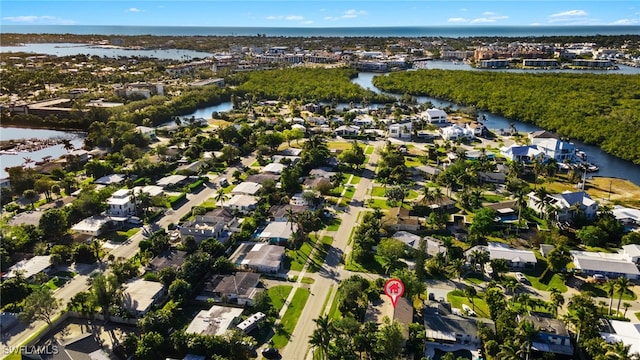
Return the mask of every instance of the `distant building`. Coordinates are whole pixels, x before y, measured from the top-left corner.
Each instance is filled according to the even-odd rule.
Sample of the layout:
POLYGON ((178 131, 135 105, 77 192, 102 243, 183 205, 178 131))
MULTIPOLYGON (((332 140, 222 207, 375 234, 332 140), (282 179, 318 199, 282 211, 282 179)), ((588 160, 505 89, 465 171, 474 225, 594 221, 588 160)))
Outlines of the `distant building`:
POLYGON ((114 87, 114 91, 116 95, 121 97, 128 98, 134 97, 139 98, 143 98, 147 99, 155 95, 164 95, 164 85, 161 83, 129 83, 131 84, 119 85, 114 87))

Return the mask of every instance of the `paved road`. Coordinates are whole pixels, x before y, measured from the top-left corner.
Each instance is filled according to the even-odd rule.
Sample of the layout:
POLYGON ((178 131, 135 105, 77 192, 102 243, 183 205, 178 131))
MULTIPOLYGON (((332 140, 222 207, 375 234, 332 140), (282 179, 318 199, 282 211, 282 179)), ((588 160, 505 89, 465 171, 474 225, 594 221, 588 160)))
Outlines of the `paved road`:
MULTIPOLYGON (((197 206, 216 194, 217 188, 213 185, 224 177, 231 183, 231 175, 236 168, 240 168, 240 165, 230 168, 222 174, 210 179, 211 181, 205 184, 204 188, 196 194, 187 194, 187 201, 174 210, 168 210, 163 217, 150 225, 152 230, 165 229, 169 223, 178 223, 181 217, 188 213, 193 206, 197 206)), ((88 290, 89 286, 87 282, 88 275, 94 270, 98 269, 98 264, 87 266, 80 266, 73 269, 79 274, 63 286, 59 288, 54 292, 54 296, 60 301, 60 309, 64 309, 71 298, 79 292, 88 290)), ((47 323, 38 321, 27 326, 20 323, 2 335, 2 348, 0 351, 2 358, 6 357, 5 352, 6 346, 12 349, 21 345, 37 331, 43 328, 47 323)), ((145 231, 141 230, 131 237, 123 244, 111 250, 108 254, 112 254, 117 258, 121 257, 127 259, 131 258, 138 252, 139 246, 139 242, 145 238, 145 231)), ((255 156, 250 156, 242 159, 242 166, 250 166, 255 160, 255 156)))
MULTIPOLYGON (((330 297, 323 312, 327 312, 341 280, 350 277, 353 273, 343 269, 341 262, 343 255, 350 252, 348 242, 351 231, 357 224, 358 212, 365 211, 364 202, 367 191, 371 186, 375 173, 375 165, 378 160, 378 154, 374 151, 362 172, 360 181, 357 185, 351 204, 341 215, 341 225, 334 235, 334 240, 323 265, 317 273, 307 273, 306 276, 314 278, 315 282, 310 287, 311 294, 295 328, 290 338, 290 342, 281 353, 283 359, 312 359, 312 353, 309 348, 308 341, 315 328, 313 320, 322 315, 325 298, 330 297)), ((383 145, 382 141, 370 144, 376 148, 383 145)))

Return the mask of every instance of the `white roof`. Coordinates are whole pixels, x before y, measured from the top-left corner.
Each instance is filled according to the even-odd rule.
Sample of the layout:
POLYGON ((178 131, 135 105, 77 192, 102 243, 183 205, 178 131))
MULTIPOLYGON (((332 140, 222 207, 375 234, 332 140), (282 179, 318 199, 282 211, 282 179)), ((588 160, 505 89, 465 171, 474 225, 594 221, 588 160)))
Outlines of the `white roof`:
POLYGON ((430 108, 432 109, 428 109, 424 112, 430 117, 436 117, 447 116, 447 113, 444 111, 440 109, 434 108, 430 108))
POLYGON ((508 245, 500 243, 494 242, 489 242, 487 246, 478 246, 467 250, 468 253, 476 248, 481 249, 487 250, 490 255, 490 259, 504 259, 508 261, 514 262, 518 262, 537 263, 537 260, 533 251, 510 248, 508 245))
POLYGON ((189 325, 185 331, 188 334, 213 335, 222 335, 230 328, 236 318, 242 315, 243 309, 241 308, 237 308, 214 305, 208 310, 203 310, 199 312, 189 325))
POLYGON ((162 187, 154 185, 148 185, 143 187, 139 186, 134 188, 134 194, 138 194, 142 192, 147 194, 151 197, 157 196, 162 194, 164 190, 163 189, 162 187))
POLYGON ((118 183, 122 183, 125 179, 125 175, 121 174, 110 174, 112 175, 107 175, 100 178, 94 181, 95 184, 108 185, 118 183))
POLYGON ((230 199, 222 203, 223 206, 231 206, 242 207, 242 206, 246 207, 251 206, 257 204, 258 200, 257 197, 249 195, 241 194, 236 194, 230 199))
POLYGON ((608 320, 608 321, 613 329, 614 333, 599 333, 607 343, 613 343, 621 341, 626 345, 630 347, 629 354, 640 353, 640 324, 615 320, 608 320))
POLYGON ((622 246, 622 248, 626 254, 633 258, 634 257, 640 257, 640 245, 635 244, 632 244, 628 245, 622 246))
POLYGON ((397 232, 393 234, 392 238, 401 241, 406 244, 406 245, 415 248, 419 248, 420 236, 410 233, 406 231, 397 231, 397 232))
POLYGON ((21 272, 25 278, 29 278, 37 273, 41 272, 48 268, 51 265, 50 260, 51 255, 45 255, 43 256, 35 256, 30 259, 26 260, 22 260, 14 265, 10 267, 8 272, 5 276, 5 278, 9 278, 17 276, 16 272, 21 272))
POLYGON ((259 184, 254 182, 246 182, 246 181, 237 185, 231 192, 233 194, 242 194, 255 195, 262 187, 263 186, 259 184))
POLYGON ((163 178, 157 181, 157 185, 160 186, 169 186, 174 185, 186 179, 186 176, 182 175, 171 175, 163 178))
POLYGON ((95 215, 91 217, 86 218, 74 225, 73 225, 71 229, 78 232, 97 232, 99 229, 110 221, 109 217, 95 215))
POLYGON ((128 197, 130 193, 130 190, 128 189, 120 189, 116 191, 112 194, 113 199, 114 198, 117 198, 128 197))
POLYGON ((148 281, 138 278, 124 284, 125 290, 123 291, 124 305, 127 309, 142 313, 147 311, 153 304, 158 293, 164 291, 164 285, 158 282, 148 281))
POLYGON ((270 163, 263 168, 261 172, 268 172, 272 173, 279 174, 286 168, 286 166, 280 163, 270 163))
POLYGON ((621 253, 586 252, 584 251, 571 251, 576 268, 583 270, 607 273, 613 273, 638 276, 640 272, 635 264, 629 261, 625 255, 621 253))
POLYGON ((640 223, 640 209, 630 208, 618 205, 615 205, 612 211, 614 216, 618 220, 632 220, 637 223, 640 223))
POLYGON ((259 235, 260 238, 264 238, 268 239, 273 238, 284 239, 288 239, 293 233, 297 225, 293 224, 293 231, 292 228, 292 224, 288 222, 270 222, 259 235))

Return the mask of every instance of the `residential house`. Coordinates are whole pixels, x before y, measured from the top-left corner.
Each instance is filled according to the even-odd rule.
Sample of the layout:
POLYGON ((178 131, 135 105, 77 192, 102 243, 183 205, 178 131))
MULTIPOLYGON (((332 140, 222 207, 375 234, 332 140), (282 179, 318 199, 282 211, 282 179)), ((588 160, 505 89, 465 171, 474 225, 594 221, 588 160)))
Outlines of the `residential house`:
POLYGON ((39 343, 34 346, 25 346, 21 347, 21 359, 58 360, 67 360, 110 359, 110 354, 104 349, 104 345, 99 336, 89 331, 67 341, 59 338, 48 339, 44 338, 39 343))
POLYGON ((124 284, 123 297, 123 306, 136 317, 140 317, 147 313, 151 308, 154 305, 159 302, 162 297, 166 293, 164 285, 162 283, 136 278, 124 284))
POLYGON ((233 328, 235 324, 239 322, 243 309, 239 308, 214 305, 207 310, 203 310, 198 313, 185 330, 185 334, 212 335, 217 336, 224 335, 228 330, 233 328))
POLYGON ((498 171, 492 172, 479 171, 477 174, 478 174, 479 181, 480 180, 486 183, 500 184, 504 184, 506 181, 506 174, 503 172, 498 171))
POLYGON ((529 163, 536 159, 539 161, 544 161, 545 157, 544 153, 538 149, 535 145, 522 145, 512 144, 512 145, 500 148, 500 153, 507 159, 511 161, 515 161, 525 163, 529 163))
POLYGON ((236 195, 236 194, 251 195, 255 195, 259 192, 262 187, 263 186, 258 183, 251 182, 247 181, 244 181, 236 186, 231 192, 231 194, 236 195))
POLYGON ((485 125, 479 122, 474 122, 470 123, 465 123, 465 128, 473 133, 476 137, 480 137, 481 136, 486 132, 488 131, 485 125))
POLYGON ((19 272, 23 277, 27 279, 31 279, 35 274, 43 272, 47 273, 51 266, 51 255, 42 255, 38 256, 35 256, 29 259, 25 259, 20 261, 9 268, 7 272, 3 277, 3 279, 11 278, 17 276, 19 272))
POLYGON ((301 154, 303 149, 290 147, 280 151, 280 155, 285 156, 290 156, 299 157, 301 154))
POLYGON ((280 179, 280 175, 276 174, 268 173, 259 173, 261 174, 256 174, 248 175, 246 179, 247 182, 249 182, 261 184, 268 180, 272 180, 276 182, 277 183, 280 179))
POLYGON ((400 139, 411 139, 412 135, 412 122, 407 122, 405 123, 390 124, 388 127, 388 136, 393 138, 400 139))
POLYGON ((453 141, 467 139, 471 139, 476 138, 473 131, 455 124, 450 126, 444 127, 440 129, 441 137, 445 140, 449 140, 453 141))
POLYGON ((360 131, 360 127, 355 125, 344 125, 340 126, 334 130, 334 134, 337 136, 356 136, 358 135, 360 131))
POLYGON ((397 321, 400 325, 404 340, 404 344, 409 338, 409 326, 413 321, 413 306, 410 299, 403 297, 398 298, 395 307, 390 298, 386 296, 381 296, 380 298, 369 303, 364 317, 365 323, 370 321, 382 326, 384 322, 384 317, 388 318, 392 322, 397 321))
POLYGON ((330 168, 322 167, 321 168, 317 168, 313 169, 309 172, 309 176, 316 177, 314 178, 319 178, 332 179, 330 178, 337 174, 330 168))
POLYGON ((126 175, 122 174, 109 174, 111 175, 107 175, 95 180, 94 183, 95 184, 109 186, 107 185, 117 184, 121 184, 125 181, 126 177, 126 175))
POLYGON ((440 109, 432 108, 425 111, 421 114, 422 119, 427 121, 430 124, 437 125, 448 124, 448 116, 446 112, 440 109))
POLYGON ((585 191, 574 192, 566 191, 560 194, 547 195, 545 201, 542 203, 534 191, 528 194, 528 206, 540 214, 546 213, 546 204, 550 205, 556 208, 556 222, 568 222, 572 221, 574 217, 580 214, 588 219, 595 219, 597 215, 598 203, 592 199, 585 191))
POLYGON ((299 156, 276 155, 273 155, 272 158, 273 163, 285 163, 293 165, 297 164, 301 159, 301 157, 299 156))
POLYGON ((144 126, 136 126, 136 130, 141 134, 148 137, 153 140, 157 139, 156 128, 144 126))
POLYGON ((116 218, 125 218, 123 221, 130 216, 136 214, 136 208, 134 200, 131 194, 131 189, 120 189, 113 193, 111 197, 106 201, 109 207, 107 211, 110 216, 115 219, 120 220, 116 218))
POLYGON ((537 331, 537 334, 531 345, 532 352, 556 354, 562 356, 573 356, 574 350, 569 333, 562 321, 552 317, 547 314, 537 313, 531 313, 531 315, 522 316, 518 316, 518 321, 528 321, 532 323, 537 331))
POLYGON ((477 351, 481 345, 481 340, 478 334, 478 330, 480 326, 486 326, 491 329, 495 328, 492 321, 482 319, 466 317, 453 314, 450 303, 443 303, 431 301, 427 305, 423 310, 423 318, 427 342, 425 357, 430 358, 434 358, 436 349, 445 352, 452 352, 459 349, 461 346, 467 349, 471 348, 477 351))
POLYGON ((304 194, 308 192, 308 193, 315 194, 311 191, 306 191, 304 192, 296 193, 291 197, 290 202, 291 205, 300 206, 310 206, 313 204, 309 204, 304 198, 304 194))
POLYGON ((175 170, 178 172, 189 174, 193 174, 198 173, 203 169, 207 169, 207 164, 203 161, 198 160, 188 164, 186 164, 179 167, 175 170))
POLYGON ((534 146, 543 153, 544 153, 546 157, 561 163, 567 161, 571 161, 575 158, 576 148, 573 143, 566 142, 555 138, 537 137, 530 135, 531 143, 534 146))
MULTIPOLYGON (((406 231, 396 231, 392 236, 392 238, 403 242, 407 246, 413 248, 417 250, 420 248, 420 241, 421 237, 406 231)), ((438 253, 446 253, 446 247, 442 246, 440 242, 436 239, 427 235, 423 240, 426 244, 425 248, 428 254, 435 257, 438 253)))
POLYGON ((420 225, 418 217, 411 217, 409 214, 409 210, 400 207, 396 207, 390 209, 383 220, 384 226, 396 231, 402 231, 400 230, 411 231, 419 231, 420 225))
POLYGON ((281 174, 283 171, 287 166, 281 163, 279 163, 273 162, 275 163, 270 163, 265 166, 261 169, 261 172, 264 173, 281 174))
POLYGON ((152 259, 147 266, 147 271, 156 273, 166 268, 171 268, 177 271, 185 261, 188 254, 186 251, 183 251, 172 248, 164 251, 152 259))
POLYGON ((240 228, 242 220, 237 217, 233 212, 233 211, 227 208, 219 207, 215 209, 206 213, 205 216, 216 217, 224 219, 226 231, 227 230, 232 233, 240 232, 240 228))
POLYGON ((630 208, 619 205, 614 205, 612 212, 616 219, 628 229, 630 230, 640 225, 640 209, 630 208))
POLYGON ((182 225, 181 225, 179 229, 182 239, 188 236, 193 236, 196 241, 200 242, 208 238, 214 238, 220 240, 223 238, 225 226, 225 219, 220 217, 201 215, 197 215, 194 220, 186 222, 182 225))
POLYGON ((308 206, 304 206, 287 204, 281 205, 275 205, 270 208, 270 216, 273 221, 280 222, 288 222, 288 216, 289 208, 296 215, 301 213, 312 209, 308 206))
POLYGON ((630 245, 626 245, 622 246, 622 253, 627 260, 635 264, 640 265, 640 245, 636 244, 628 244, 630 245))
POLYGON ((260 279, 260 275, 252 272, 242 272, 238 271, 230 275, 215 275, 209 280, 205 282, 204 288, 200 294, 196 298, 196 300, 203 301, 208 301, 211 299, 216 302, 231 303, 235 303, 239 305, 251 305, 253 298, 261 291, 257 288, 260 279))
POLYGON ((111 221, 110 217, 99 215, 95 215, 91 217, 86 218, 72 226, 71 229, 75 232, 87 235, 94 237, 101 235, 105 228, 107 228, 111 221))
POLYGON ((600 330, 600 335, 607 343, 612 344, 619 342, 622 342, 625 346, 629 346, 629 354, 640 354, 640 324, 626 321, 612 320, 604 320, 607 326, 600 330))
POLYGON ((353 124, 358 127, 361 127, 368 128, 372 127, 374 122, 373 118, 369 117, 370 116, 361 117, 359 116, 353 120, 353 124))
POLYGON ((488 245, 480 245, 472 247, 465 252, 465 254, 468 258, 474 250, 486 251, 489 252, 490 260, 499 259, 504 259, 511 267, 516 269, 527 268, 533 268, 537 262, 537 260, 534 252, 529 250, 514 249, 505 244, 496 242, 488 242, 488 245))
POLYGON ((237 249, 229 259, 238 266, 238 267, 263 273, 277 273, 282 269, 282 265, 284 261, 285 250, 284 246, 265 244, 267 243, 253 242, 244 242, 239 245, 237 249))
POLYGON ((259 201, 259 197, 248 195, 241 194, 243 195, 238 194, 233 196, 232 198, 222 202, 222 201, 218 203, 224 208, 232 211, 236 211, 245 214, 256 209, 257 205, 259 201))
POLYGON ((277 221, 271 222, 270 221, 258 236, 259 240, 265 241, 276 244, 285 243, 289 240, 296 230, 298 226, 288 220, 284 222, 277 221))
POLYGON ((619 253, 588 252, 575 250, 571 252, 573 259, 574 268, 581 273, 588 275, 599 274, 614 278, 624 276, 631 280, 640 279, 640 272, 636 263, 637 259, 636 254, 638 248, 628 248, 619 253))
POLYGON ((166 189, 175 188, 184 184, 188 178, 187 176, 181 175, 170 175, 159 179, 156 183, 157 185, 162 187, 166 189))

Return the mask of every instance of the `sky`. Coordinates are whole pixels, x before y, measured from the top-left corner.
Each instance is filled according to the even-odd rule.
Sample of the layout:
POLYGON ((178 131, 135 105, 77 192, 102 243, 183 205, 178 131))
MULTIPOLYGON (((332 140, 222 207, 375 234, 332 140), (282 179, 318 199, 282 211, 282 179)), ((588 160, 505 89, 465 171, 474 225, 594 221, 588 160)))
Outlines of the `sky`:
POLYGON ((138 26, 228 26, 251 27, 371 27, 404 26, 548 26, 575 25, 640 25, 640 1, 634 0, 539 0, 535 1, 499 0, 490 1, 478 0, 419 0, 401 1, 375 0, 297 0, 281 1, 259 0, 148 0, 138 1, 116 0, 75 0, 69 1, 47 0, 1 0, 0 5, 0 25, 115 25, 138 26))

